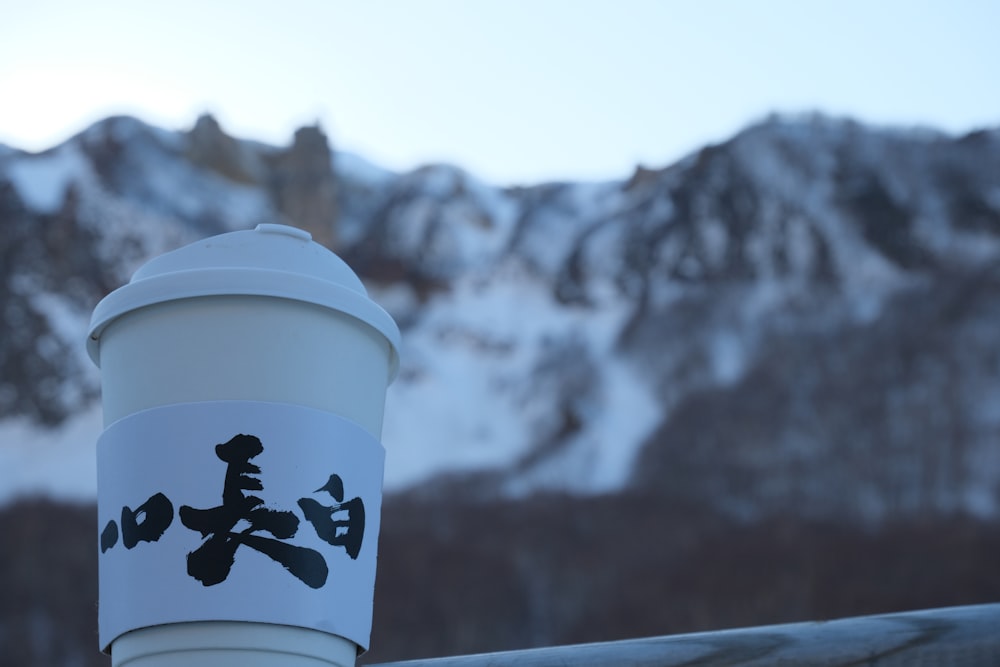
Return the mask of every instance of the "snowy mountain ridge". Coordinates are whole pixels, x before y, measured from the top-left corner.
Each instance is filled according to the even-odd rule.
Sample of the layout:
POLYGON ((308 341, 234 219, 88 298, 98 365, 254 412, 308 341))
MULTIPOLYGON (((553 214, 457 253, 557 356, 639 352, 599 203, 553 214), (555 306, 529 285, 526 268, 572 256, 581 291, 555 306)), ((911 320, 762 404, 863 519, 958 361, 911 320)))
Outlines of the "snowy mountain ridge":
POLYGON ((330 245, 354 268, 403 329, 403 369, 389 393, 386 412, 387 488, 466 493, 485 498, 550 490, 603 494, 627 489, 681 495, 750 515, 792 505, 811 513, 858 513, 868 516, 959 507, 987 515, 997 512, 1000 464, 993 445, 1000 429, 1000 345, 989 335, 1000 312, 1000 274, 1000 132, 986 130, 955 139, 937 132, 873 129, 852 121, 813 116, 773 117, 663 169, 638 168, 627 181, 495 188, 456 167, 437 164, 398 174, 332 149, 319 128, 302 128, 287 148, 231 138, 208 116, 188 132, 170 132, 124 117, 106 119, 44 154, 0 151, 0 224, 5 225, 0 305, 7 335, 0 349, 0 497, 36 489, 76 497, 92 496, 93 444, 99 430, 96 371, 83 353, 83 336, 92 306, 149 258, 197 238, 267 222, 295 223, 330 245))

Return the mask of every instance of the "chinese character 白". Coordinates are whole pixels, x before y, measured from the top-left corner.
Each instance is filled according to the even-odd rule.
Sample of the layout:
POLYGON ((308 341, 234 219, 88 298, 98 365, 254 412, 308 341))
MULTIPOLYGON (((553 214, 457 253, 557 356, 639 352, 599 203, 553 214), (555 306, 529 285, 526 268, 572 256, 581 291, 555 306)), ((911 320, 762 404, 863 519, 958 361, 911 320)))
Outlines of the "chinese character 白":
POLYGON ((297 501, 307 521, 312 524, 318 536, 326 542, 334 546, 342 546, 353 560, 358 558, 364 534, 365 520, 364 504, 358 496, 343 503, 344 493, 342 480, 338 475, 332 474, 325 485, 315 491, 326 491, 337 503, 330 506, 322 504, 310 498, 302 498, 297 501))

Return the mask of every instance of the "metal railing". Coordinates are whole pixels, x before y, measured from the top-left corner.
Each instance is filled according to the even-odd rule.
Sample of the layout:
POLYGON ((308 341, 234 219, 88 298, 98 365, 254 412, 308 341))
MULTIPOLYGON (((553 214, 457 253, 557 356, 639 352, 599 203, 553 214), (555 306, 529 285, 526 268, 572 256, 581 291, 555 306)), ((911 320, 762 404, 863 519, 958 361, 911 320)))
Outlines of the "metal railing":
POLYGON ((986 667, 1000 666, 1000 604, 988 604, 843 619, 629 640, 388 663, 382 663, 380 667, 696 667, 751 666, 841 667, 854 666, 986 667))

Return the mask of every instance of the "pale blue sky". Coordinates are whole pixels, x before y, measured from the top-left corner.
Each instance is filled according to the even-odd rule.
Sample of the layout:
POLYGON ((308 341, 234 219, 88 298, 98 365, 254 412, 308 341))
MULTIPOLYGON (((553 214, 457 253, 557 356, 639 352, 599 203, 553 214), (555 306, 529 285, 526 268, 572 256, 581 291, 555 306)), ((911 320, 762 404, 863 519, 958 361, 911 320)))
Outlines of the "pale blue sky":
POLYGON ((106 114, 130 113, 171 129, 187 129, 201 111, 211 110, 232 134, 285 144, 296 126, 319 120, 335 144, 391 168, 404 169, 429 161, 454 161, 489 181, 507 183, 558 179, 624 178, 637 162, 662 167, 705 143, 722 140, 769 112, 823 111, 879 124, 933 126, 953 133, 1000 124, 1000 4, 997 0, 885 1, 706 0, 687 2, 643 0, 394 0, 350 1, 176 0, 164 2, 48 0, 0 1, 0 142, 33 150, 49 147, 106 114))

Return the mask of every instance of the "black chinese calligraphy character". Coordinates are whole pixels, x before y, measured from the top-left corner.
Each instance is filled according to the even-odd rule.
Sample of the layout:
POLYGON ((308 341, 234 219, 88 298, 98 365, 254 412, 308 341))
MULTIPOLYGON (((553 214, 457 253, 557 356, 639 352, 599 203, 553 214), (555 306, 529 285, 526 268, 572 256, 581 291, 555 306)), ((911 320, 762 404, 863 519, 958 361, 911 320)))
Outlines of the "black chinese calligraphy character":
POLYGON ((156 493, 133 511, 126 506, 122 508, 121 521, 121 531, 123 544, 128 549, 132 549, 139 541, 154 542, 160 539, 173 520, 173 506, 170 500, 162 493, 156 493), (140 516, 142 521, 136 521, 140 516))
POLYGON ((331 545, 344 547, 351 559, 357 559, 364 535, 365 515, 363 502, 358 496, 343 503, 344 493, 342 480, 338 475, 332 474, 324 486, 319 488, 315 492, 326 491, 337 503, 331 506, 324 505, 310 498, 300 498, 298 503, 305 517, 313 526, 318 536, 331 545), (334 513, 339 517, 347 517, 334 519, 334 513))
POLYGON ((100 536, 100 547, 101 553, 104 553, 116 545, 119 537, 119 533, 117 523, 111 519, 106 525, 100 536))
MULTIPOLYGON (((121 534, 124 546, 128 549, 134 548, 140 541, 157 542, 172 523, 174 514, 172 502, 162 493, 156 493, 134 510, 125 505, 122 509, 121 518, 121 534)), ((109 521, 100 535, 100 546, 102 554, 116 545, 119 537, 118 525, 113 521, 109 521)))
POLYGON ((207 538, 199 548, 187 555, 187 573, 205 586, 218 584, 227 578, 233 565, 238 547, 244 545, 266 555, 282 565, 292 574, 312 588, 320 588, 325 584, 328 573, 327 565, 321 554, 311 549, 287 544, 280 540, 294 537, 300 520, 292 512, 268 509, 261 498, 243 493, 250 490, 263 490, 262 481, 253 475, 260 473, 260 468, 249 462, 264 450, 258 437, 240 434, 215 448, 217 457, 228 464, 224 482, 222 505, 207 509, 196 509, 185 505, 180 508, 179 514, 183 524, 207 538), (239 531, 235 528, 240 521, 248 522, 249 526, 239 531), (273 539, 254 534, 262 531, 270 533, 273 539))

